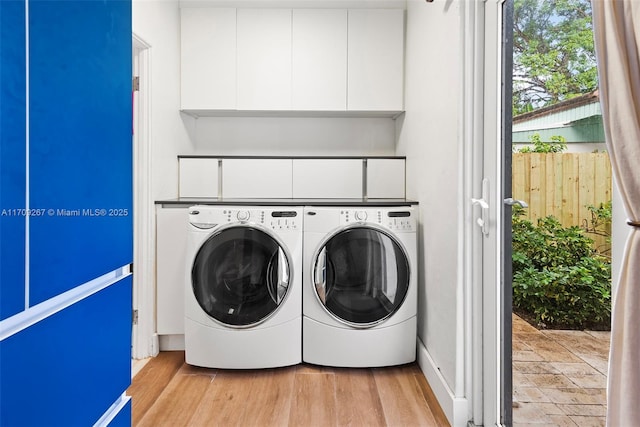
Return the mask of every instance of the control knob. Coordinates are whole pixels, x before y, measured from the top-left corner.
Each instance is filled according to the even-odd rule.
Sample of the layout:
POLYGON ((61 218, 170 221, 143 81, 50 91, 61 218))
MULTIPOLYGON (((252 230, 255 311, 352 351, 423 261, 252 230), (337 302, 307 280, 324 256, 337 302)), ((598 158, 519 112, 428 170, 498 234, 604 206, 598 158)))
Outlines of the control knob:
POLYGON ((367 213, 364 211, 356 211, 355 214, 355 219, 358 221, 365 221, 367 218, 367 213))
POLYGON ((240 221, 246 221, 250 218, 250 214, 249 211, 238 211, 237 215, 237 219, 240 221))

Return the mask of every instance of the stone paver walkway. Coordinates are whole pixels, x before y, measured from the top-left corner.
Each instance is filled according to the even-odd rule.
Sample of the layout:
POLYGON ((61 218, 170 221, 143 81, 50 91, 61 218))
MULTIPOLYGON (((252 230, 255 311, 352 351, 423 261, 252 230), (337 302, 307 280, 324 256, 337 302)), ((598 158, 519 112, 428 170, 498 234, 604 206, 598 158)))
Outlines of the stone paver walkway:
POLYGON ((606 379, 610 332, 559 330, 538 330, 514 314, 513 318, 513 416, 514 426, 524 426, 533 427, 534 424, 548 426, 577 426, 584 427, 605 425, 606 401, 606 379))

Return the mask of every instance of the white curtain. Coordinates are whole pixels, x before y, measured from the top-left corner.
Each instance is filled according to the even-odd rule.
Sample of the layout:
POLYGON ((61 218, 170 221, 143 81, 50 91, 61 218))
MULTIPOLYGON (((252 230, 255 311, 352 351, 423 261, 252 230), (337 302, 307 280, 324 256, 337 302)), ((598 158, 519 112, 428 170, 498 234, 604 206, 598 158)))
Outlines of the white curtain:
POLYGON ((640 426, 640 113, 640 0, 592 0, 596 49, 600 89, 600 97, 606 138, 614 172, 621 191, 630 225, 630 233, 626 245, 616 292, 613 298, 612 326, 607 397, 607 425, 611 427, 640 426))

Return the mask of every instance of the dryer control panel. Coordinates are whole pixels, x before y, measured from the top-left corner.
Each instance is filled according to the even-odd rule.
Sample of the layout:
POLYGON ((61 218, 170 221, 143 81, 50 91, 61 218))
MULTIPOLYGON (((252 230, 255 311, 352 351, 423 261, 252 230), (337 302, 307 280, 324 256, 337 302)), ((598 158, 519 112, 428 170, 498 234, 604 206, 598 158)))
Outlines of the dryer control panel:
POLYGON ((344 225, 362 223, 372 223, 383 226, 393 231, 400 232, 414 232, 417 230, 415 214, 415 210, 411 208, 401 207, 396 208, 364 208, 360 209, 356 208, 340 209, 340 225, 344 225))

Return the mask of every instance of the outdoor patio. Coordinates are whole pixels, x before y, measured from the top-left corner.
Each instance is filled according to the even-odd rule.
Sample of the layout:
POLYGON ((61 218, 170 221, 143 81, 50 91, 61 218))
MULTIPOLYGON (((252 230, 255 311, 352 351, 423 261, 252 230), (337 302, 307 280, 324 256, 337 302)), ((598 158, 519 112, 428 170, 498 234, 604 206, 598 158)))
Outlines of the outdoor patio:
POLYGON ((606 401, 606 379, 610 332, 561 330, 538 330, 514 314, 513 319, 513 414, 514 426, 528 426, 534 424, 548 426, 577 426, 584 427, 605 425, 606 401))

